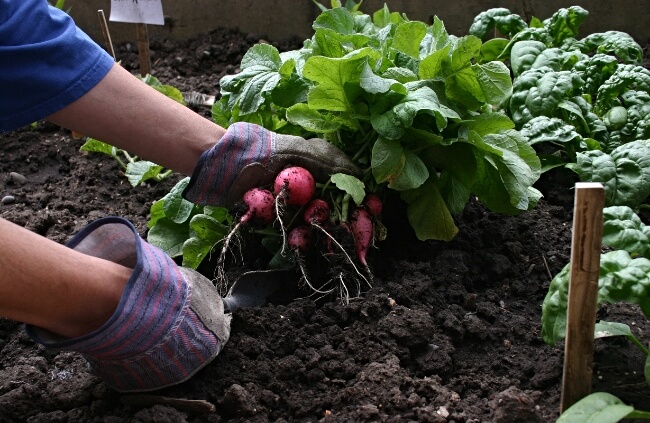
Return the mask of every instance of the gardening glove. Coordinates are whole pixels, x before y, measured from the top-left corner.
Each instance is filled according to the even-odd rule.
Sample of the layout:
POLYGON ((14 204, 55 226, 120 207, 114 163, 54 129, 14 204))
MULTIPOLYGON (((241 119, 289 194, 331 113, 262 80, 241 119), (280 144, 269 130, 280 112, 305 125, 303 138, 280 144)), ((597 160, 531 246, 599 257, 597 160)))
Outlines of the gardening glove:
POLYGON ((70 240, 67 246, 83 253, 115 262, 133 269, 118 306, 112 317, 101 327, 95 331, 77 338, 66 338, 27 324, 27 333, 36 341, 51 349, 81 352, 90 364, 91 370, 118 392, 139 392, 153 390, 180 383, 188 379, 217 356, 229 338, 231 316, 224 314, 222 299, 210 281, 195 271, 177 266, 173 260, 162 251, 142 240, 131 223, 119 217, 108 217, 91 223, 70 240))
POLYGON ((231 125, 220 141, 210 149, 203 153, 183 194, 186 199, 200 205, 231 206, 242 198, 244 193, 252 188, 266 186, 273 182, 278 172, 289 165, 301 166, 309 170, 317 181, 326 181, 333 173, 343 173, 359 176, 359 170, 344 152, 325 140, 316 138, 307 140, 297 136, 277 134, 257 125, 242 122, 231 125))

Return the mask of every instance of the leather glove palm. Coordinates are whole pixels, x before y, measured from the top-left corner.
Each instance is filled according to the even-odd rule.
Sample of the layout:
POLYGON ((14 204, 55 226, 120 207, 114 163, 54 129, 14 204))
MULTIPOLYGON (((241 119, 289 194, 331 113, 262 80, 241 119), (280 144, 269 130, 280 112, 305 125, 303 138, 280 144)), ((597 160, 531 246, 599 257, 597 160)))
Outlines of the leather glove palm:
POLYGON ((235 123, 229 127, 227 132, 217 144, 202 155, 194 171, 189 184, 184 193, 185 198, 197 204, 204 205, 229 206, 240 200, 245 192, 251 188, 264 186, 272 183, 278 171, 289 165, 301 166, 309 170, 317 181, 324 181, 333 173, 344 173, 358 176, 359 170, 344 153, 328 141, 316 138, 307 140, 301 137, 277 134, 267 130, 260 126, 248 123, 235 123))
POLYGON ((112 317, 99 329, 78 338, 65 338, 29 324, 26 331, 34 340, 54 350, 76 351, 82 353, 90 364, 92 371, 103 379, 108 385, 121 392, 136 392, 153 390, 180 383, 188 379, 217 356, 229 338, 231 315, 225 314, 221 297, 209 280, 193 270, 180 267, 162 251, 142 240, 131 223, 119 217, 108 217, 91 223, 70 240, 67 246, 83 253, 119 263, 133 269, 118 306, 112 317))

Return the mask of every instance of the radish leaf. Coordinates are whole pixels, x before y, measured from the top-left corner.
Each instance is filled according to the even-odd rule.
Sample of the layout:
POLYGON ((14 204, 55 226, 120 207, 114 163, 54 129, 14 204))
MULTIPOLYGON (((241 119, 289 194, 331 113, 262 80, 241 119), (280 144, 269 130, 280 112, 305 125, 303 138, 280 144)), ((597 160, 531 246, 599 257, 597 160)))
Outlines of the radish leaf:
POLYGON ((360 205, 365 197, 365 186, 363 182, 357 178, 353 176, 341 173, 338 173, 331 176, 331 181, 341 190, 349 194, 352 198, 356 205, 360 205))

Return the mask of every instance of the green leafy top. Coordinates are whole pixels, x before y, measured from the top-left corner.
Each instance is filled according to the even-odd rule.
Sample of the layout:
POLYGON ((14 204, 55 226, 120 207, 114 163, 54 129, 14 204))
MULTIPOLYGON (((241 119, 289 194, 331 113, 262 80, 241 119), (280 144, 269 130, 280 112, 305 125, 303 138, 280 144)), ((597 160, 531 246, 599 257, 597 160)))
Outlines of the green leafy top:
POLYGON ((593 53, 613 55, 626 64, 634 64, 638 65, 642 63, 643 52, 641 47, 629 34, 618 31, 607 31, 603 33, 596 33, 586 36, 582 41, 584 46, 583 51, 587 53, 593 53))
MULTIPOLYGON (((532 17, 529 24, 518 32, 501 31, 511 39, 490 40, 490 49, 483 47, 483 56, 504 60, 508 59, 514 76, 512 94, 504 104, 509 115, 531 144, 553 143, 557 151, 541 156, 545 170, 566 164, 579 173, 581 178, 591 177, 582 164, 575 164, 579 154, 598 150, 610 155, 617 148, 627 143, 650 138, 650 107, 647 97, 650 93, 650 71, 641 66, 643 51, 630 35, 619 31, 610 31, 588 35, 582 39, 578 38, 580 27, 589 13, 578 5, 560 10, 544 21, 532 17)), ((519 22, 505 9, 496 7, 481 14, 475 20, 474 30, 481 36, 484 27, 494 24, 500 19, 519 22)), ((597 173, 608 171, 596 167, 602 162, 594 161, 587 166, 597 173)), ((634 196, 635 201, 643 202, 646 197, 634 196)), ((612 198, 626 195, 612 193, 612 198)), ((512 28, 522 28, 518 23, 512 28)))
MULTIPOLYGON (((603 244, 617 249, 601 255, 598 286, 598 303, 608 302, 612 303, 623 301, 638 304, 646 317, 650 318, 650 260, 648 256, 648 229, 630 208, 623 206, 605 207, 603 213, 604 219, 603 244)), ((565 336, 568 301, 570 264, 567 264, 552 280, 542 306, 542 337, 547 344, 554 345, 565 336)))
POLYGON ((512 82, 509 69, 500 61, 484 59, 481 39, 473 35, 458 37, 448 34, 442 22, 435 17, 432 25, 410 20, 385 6, 370 16, 344 6, 326 10, 313 23, 314 34, 301 49, 280 54, 273 46, 256 44, 242 59, 241 73, 222 79, 222 98, 213 108, 214 120, 225 126, 237 121, 255 122, 277 132, 326 138, 344 151, 366 170, 363 182, 368 189, 398 191, 408 204, 411 223, 420 239, 451 239, 457 231, 450 214, 460 210, 471 194, 477 195, 488 207, 508 213, 522 212, 532 206, 540 195, 530 187, 540 174, 539 160, 507 116, 494 111, 512 95, 512 82))
POLYGON ((476 16, 469 30, 470 34, 482 39, 484 39, 491 29, 495 29, 501 33, 510 37, 528 27, 524 20, 519 15, 513 14, 506 8, 494 8, 483 12, 476 16))

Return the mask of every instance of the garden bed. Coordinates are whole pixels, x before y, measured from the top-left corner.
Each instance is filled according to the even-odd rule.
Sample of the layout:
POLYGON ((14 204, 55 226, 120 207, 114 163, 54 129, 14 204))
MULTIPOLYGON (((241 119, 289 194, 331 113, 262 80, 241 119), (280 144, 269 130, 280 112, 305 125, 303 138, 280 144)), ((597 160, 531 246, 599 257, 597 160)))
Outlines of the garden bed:
MULTIPOLYGON (((364 296, 344 305, 333 299, 315 302, 309 299, 239 311, 234 316, 230 341, 217 359, 186 383, 154 393, 166 397, 202 400, 216 405, 216 412, 199 411, 153 399, 115 393, 90 374, 80 354, 50 352, 30 341, 19 323, 0 319, 0 422, 226 422, 308 421, 537 422, 555 421, 559 409, 563 346, 548 347, 540 337, 541 305, 552 277, 569 261, 570 249, 574 175, 563 169, 545 173, 535 186, 545 195, 536 208, 519 216, 503 216, 488 211, 477 201, 470 201, 463 213, 455 218, 460 231, 452 242, 416 241, 410 229, 385 216, 390 238, 369 256, 376 276, 372 288, 364 296)), ((130 219, 144 237, 150 204, 165 195, 180 177, 132 188, 109 156, 79 153, 83 141, 50 124, 43 123, 0 136, 1 196, 12 195, 16 202, 0 206, 0 216, 61 243, 88 223, 102 216, 117 215, 130 219), (17 172, 27 177, 27 183, 19 186, 10 180, 8 172, 17 172)), ((163 82, 183 90, 215 95, 220 77, 235 72, 244 52, 261 37, 227 30, 182 43, 164 41, 152 43, 153 75, 163 82)), ((644 357, 625 339, 597 340, 594 389, 607 391, 642 409, 648 406, 650 391, 643 378, 644 357)), ((650 341, 650 325, 635 305, 601 306, 598 317, 629 324, 643 343, 650 341)), ((118 48, 118 58, 127 69, 137 73, 137 55, 125 45, 118 48)), ((197 107, 197 111, 209 117, 209 107, 197 107)), ((278 48, 296 48, 295 40, 278 48)))

